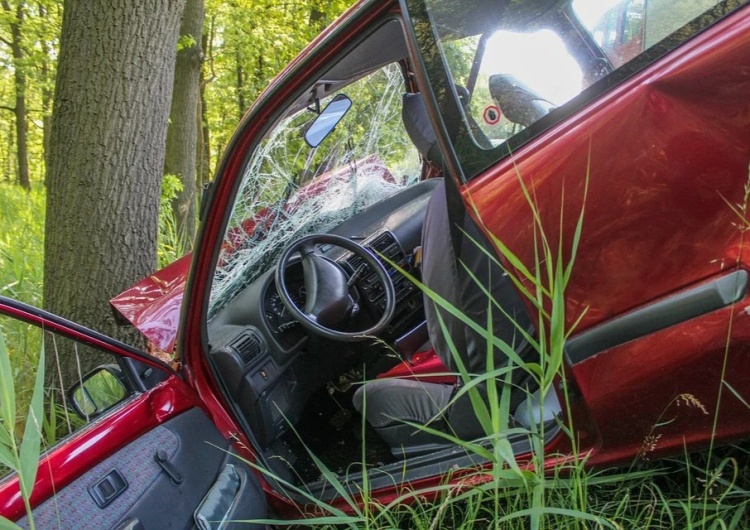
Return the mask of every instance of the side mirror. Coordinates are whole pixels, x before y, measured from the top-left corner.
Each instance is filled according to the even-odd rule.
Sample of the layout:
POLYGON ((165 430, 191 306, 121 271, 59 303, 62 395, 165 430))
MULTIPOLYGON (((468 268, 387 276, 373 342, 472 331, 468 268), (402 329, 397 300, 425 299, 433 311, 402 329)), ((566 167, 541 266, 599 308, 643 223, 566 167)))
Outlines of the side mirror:
POLYGON ((343 94, 337 94, 329 103, 310 125, 305 132, 304 138, 310 147, 314 148, 320 145, 325 138, 334 130, 337 125, 352 106, 352 100, 343 94))
POLYGON ((105 365, 97 368, 85 375, 82 380, 71 387, 68 391, 68 400, 77 414, 87 420, 99 415, 119 403, 127 397, 128 393, 121 379, 122 373, 119 367, 115 365, 105 365))

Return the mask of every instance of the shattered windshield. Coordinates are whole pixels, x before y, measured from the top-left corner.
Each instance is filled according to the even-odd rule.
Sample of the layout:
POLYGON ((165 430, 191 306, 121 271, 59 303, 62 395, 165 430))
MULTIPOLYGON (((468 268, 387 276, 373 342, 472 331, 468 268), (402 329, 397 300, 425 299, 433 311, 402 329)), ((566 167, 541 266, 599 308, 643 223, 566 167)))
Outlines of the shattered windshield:
MULTIPOLYGON (((352 107, 330 135, 316 148, 311 148, 304 139, 304 133, 317 116, 315 109, 300 109, 283 118, 265 137, 247 165, 225 236, 213 282, 209 310, 210 317, 230 301, 244 288, 273 266, 282 250, 293 240, 305 234, 327 232, 356 213, 416 181, 419 176, 420 160, 402 125, 401 110, 404 81, 399 65, 391 64, 347 86, 339 92, 352 100, 352 107)), ((338 94, 334 93, 320 102, 321 109, 338 94)))

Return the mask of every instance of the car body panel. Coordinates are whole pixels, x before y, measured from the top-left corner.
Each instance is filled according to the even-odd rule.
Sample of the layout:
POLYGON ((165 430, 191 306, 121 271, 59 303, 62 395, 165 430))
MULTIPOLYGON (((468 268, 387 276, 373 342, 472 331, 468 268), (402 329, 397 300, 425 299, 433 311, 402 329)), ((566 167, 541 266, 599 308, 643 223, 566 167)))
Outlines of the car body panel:
POLYGON ((110 300, 113 309, 137 329, 162 351, 169 352, 173 350, 187 278, 193 255, 188 254, 145 278, 132 287, 110 300))
MULTIPOLYGON (((99 462, 152 428, 189 409, 201 405, 194 393, 173 371, 167 380, 153 389, 130 399, 126 405, 114 411, 101 420, 94 422, 50 450, 42 457, 31 500, 32 507, 47 499, 57 491, 71 483, 87 469, 99 462)), ((123 357, 133 358, 154 368, 171 372, 168 366, 151 357, 85 328, 23 304, 3 299, 0 303, 0 313, 20 319, 123 357)), ((10 477, 0 483, 0 512, 13 521, 26 512, 19 489, 17 477, 10 477)))
MULTIPOLYGON (((742 65, 750 64, 750 9, 745 7, 626 81, 520 149, 511 157, 464 186, 464 200, 474 204, 488 231, 497 235, 527 265, 533 265, 532 212, 519 187, 519 175, 533 195, 543 226, 555 227, 546 234, 553 249, 558 246, 560 210, 564 199, 563 241, 569 249, 580 210, 585 205, 582 236, 566 295, 566 318, 570 326, 583 314, 572 339, 620 316, 655 305, 712 280, 750 267, 741 219, 735 210, 743 205, 748 177, 750 122, 747 94, 750 74, 742 65)), ((615 345, 573 365, 569 370, 599 430, 591 463, 622 463, 644 452, 654 457, 681 449, 685 442, 707 445, 713 436, 726 441, 748 436, 750 412, 723 384, 745 390, 749 370, 742 364, 749 352, 747 311, 750 301, 744 294, 734 305, 690 318, 626 343, 615 345), (723 397, 715 434, 713 422, 721 393, 723 397)))
MULTIPOLYGON (((572 341, 620 318, 676 300, 685 293, 750 266, 736 205, 747 201, 750 122, 748 99, 750 52, 750 8, 745 7, 615 86, 593 86, 580 97, 586 103, 469 182, 459 186, 464 205, 488 234, 497 235, 528 267, 534 268, 534 217, 518 179, 530 190, 551 248, 556 249, 560 239, 569 247, 580 211, 584 209, 583 232, 566 298, 567 325, 578 322, 572 341)), ((228 147, 209 195, 194 253, 150 276, 112 301, 114 307, 162 350, 177 352, 183 362, 181 371, 56 447, 42 459, 41 468, 55 471, 39 473, 31 504, 35 506, 144 433, 192 408, 201 408, 240 455, 253 462, 257 455, 205 352, 209 351, 206 321, 213 272, 222 249, 228 216, 248 158, 270 127, 313 79, 347 52, 374 25, 397 16, 397 2, 361 1, 315 40, 268 87, 244 117, 228 147)), ((750 371, 746 358, 750 350, 750 302, 744 289, 733 301, 615 344, 581 358, 570 359, 557 386, 567 382, 572 398, 568 411, 576 430, 578 455, 565 435, 548 441, 548 454, 567 455, 554 458, 586 458, 589 465, 619 464, 681 451, 685 443, 701 445, 747 437, 750 432, 750 412, 730 391, 746 389, 750 371), (714 420, 720 401, 722 413, 714 420)), ((40 324, 121 355, 141 357, 86 330, 25 309, 0 303, 0 311, 40 324)), ((16 478, 0 483, 0 512, 14 520, 25 512, 16 478)), ((262 483, 272 509, 282 517, 300 515, 299 499, 284 497, 273 483, 262 483)), ((419 376, 432 377, 446 369, 428 352, 416 360, 419 376)), ((404 487, 392 484, 369 494, 383 504, 398 497, 404 487)), ((437 474, 407 481, 409 489, 440 484, 445 478, 437 474)), ((447 156, 453 182, 462 182, 456 159, 447 156)), ((451 153, 450 139, 439 126, 438 139, 444 153, 451 153)), ((404 375, 411 367, 401 364, 385 375, 404 375)), ((243 229, 252 233, 260 220, 252 218, 243 229)), ((299 195, 299 201, 321 184, 318 180, 299 195)), ((342 498, 331 504, 350 510, 342 498)), ((425 88, 425 77, 415 76, 425 88)), ((521 463, 530 455, 518 454, 521 463)))
MULTIPOLYGON (((528 245, 532 213, 518 185, 518 173, 535 194, 543 225, 558 226, 561 200, 565 199, 564 241, 571 241, 583 200, 587 173, 590 177, 585 207, 584 230, 571 281, 566 293, 568 324, 572 324, 583 309, 587 307, 579 332, 649 301, 736 266, 742 233, 736 229, 737 216, 728 205, 741 203, 748 171, 750 122, 747 118, 746 89, 750 74, 739 66, 750 62, 750 20, 747 7, 616 88, 468 184, 464 192, 465 200, 475 203, 487 229, 495 234, 527 264, 533 263, 533 246, 528 245), (671 259, 658 261, 659 255, 668 255, 671 259), (501 215, 495 205, 503 204, 501 215)), ((556 249, 558 233, 549 231, 550 244, 556 249)))

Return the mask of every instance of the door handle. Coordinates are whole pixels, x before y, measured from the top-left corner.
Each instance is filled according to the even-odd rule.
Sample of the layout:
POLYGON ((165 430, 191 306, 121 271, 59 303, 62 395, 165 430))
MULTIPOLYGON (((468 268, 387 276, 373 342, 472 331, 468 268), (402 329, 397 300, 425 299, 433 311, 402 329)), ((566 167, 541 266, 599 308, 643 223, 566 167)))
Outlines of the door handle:
POLYGON ((178 486, 184 481, 184 476, 173 463, 169 461, 169 457, 165 450, 158 450, 154 456, 155 461, 168 476, 173 485, 178 486))
POLYGON ((104 508, 108 505, 128 488, 128 483, 122 475, 117 469, 113 469, 100 479, 90 486, 88 488, 89 493, 100 508, 104 508))

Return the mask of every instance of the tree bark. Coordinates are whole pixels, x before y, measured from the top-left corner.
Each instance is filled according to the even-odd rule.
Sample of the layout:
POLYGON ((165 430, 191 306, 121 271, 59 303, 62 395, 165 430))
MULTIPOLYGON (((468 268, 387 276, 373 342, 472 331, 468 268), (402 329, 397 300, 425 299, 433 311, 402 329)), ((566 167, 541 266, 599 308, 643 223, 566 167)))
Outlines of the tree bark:
MULTIPOLYGON (((45 239, 44 306, 50 311, 132 344, 143 345, 134 329, 117 327, 108 300, 153 271, 156 265, 156 244, 161 183, 178 33, 183 0, 65 0, 50 141, 45 239)), ((94 355, 80 358, 83 373, 100 362, 94 355)), ((60 358, 62 370, 74 370, 73 357, 60 358)), ((54 356, 50 355, 48 361, 48 378, 56 374, 54 356)))
POLYGON ((172 202, 181 254, 188 253, 191 249, 196 227, 196 194, 198 143, 200 129, 199 114, 200 92, 200 76, 203 56, 202 43, 204 12, 204 0, 186 0, 180 31, 181 39, 192 39, 193 44, 178 50, 175 69, 174 85, 168 132, 164 173, 176 175, 183 184, 183 189, 172 202))

